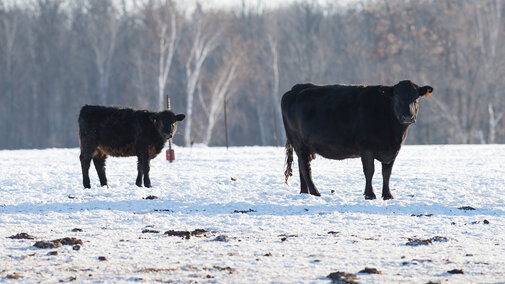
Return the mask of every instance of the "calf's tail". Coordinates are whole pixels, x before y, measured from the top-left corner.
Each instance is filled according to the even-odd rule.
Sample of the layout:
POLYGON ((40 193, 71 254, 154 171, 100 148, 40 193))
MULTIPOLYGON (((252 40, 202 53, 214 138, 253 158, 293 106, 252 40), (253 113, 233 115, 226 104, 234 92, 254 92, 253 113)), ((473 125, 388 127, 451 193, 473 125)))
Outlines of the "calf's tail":
POLYGON ((286 152, 286 166, 284 174, 285 176, 285 183, 288 184, 288 181, 289 177, 293 175, 292 172, 293 152, 293 146, 291 145, 289 140, 288 139, 285 146, 286 152))

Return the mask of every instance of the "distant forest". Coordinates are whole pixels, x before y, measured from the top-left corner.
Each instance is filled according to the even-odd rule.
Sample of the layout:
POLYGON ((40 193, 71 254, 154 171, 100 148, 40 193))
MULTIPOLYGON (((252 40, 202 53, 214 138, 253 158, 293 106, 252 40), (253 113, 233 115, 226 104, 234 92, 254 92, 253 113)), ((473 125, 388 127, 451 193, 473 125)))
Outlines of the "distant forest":
POLYGON ((315 1, 297 2, 272 9, 258 9, 251 7, 222 10, 197 8, 189 12, 176 2, 165 0, 124 1, 108 0, 34 0, 22 4, 0 0, 0 149, 63 147, 78 147, 77 115, 82 105, 93 104, 126 106, 140 109, 161 110, 166 108, 165 95, 170 96, 172 109, 188 116, 179 126, 174 142, 179 145, 198 143, 210 145, 225 145, 223 106, 226 98, 230 145, 284 145, 285 140, 280 111, 280 97, 296 83, 309 82, 320 84, 395 84, 401 80, 410 79, 419 85, 431 85, 435 89, 431 97, 422 100, 417 123, 410 128, 407 144, 485 143, 505 143, 505 122, 502 116, 505 105, 505 1, 499 0, 464 1, 456 0, 416 0, 358 1, 349 7, 322 5, 315 1))

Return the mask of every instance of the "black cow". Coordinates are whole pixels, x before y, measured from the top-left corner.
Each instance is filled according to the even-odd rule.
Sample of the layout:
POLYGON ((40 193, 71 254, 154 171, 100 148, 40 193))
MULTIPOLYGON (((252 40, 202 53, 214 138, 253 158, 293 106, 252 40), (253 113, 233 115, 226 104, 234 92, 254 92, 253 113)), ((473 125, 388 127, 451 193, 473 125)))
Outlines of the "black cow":
POLYGON ((298 84, 283 95, 281 104, 284 125, 287 137, 286 150, 286 167, 285 174, 286 182, 292 174, 293 148, 298 156, 301 189, 301 193, 309 193, 313 195, 321 196, 313 182, 310 163, 316 154, 331 159, 361 158, 366 179, 365 199, 376 199, 372 186, 372 177, 374 173, 374 158, 382 162, 383 187, 382 196, 384 200, 393 199, 389 186, 389 181, 394 161, 407 135, 407 128, 416 121, 419 108, 419 97, 424 96, 429 96, 434 89, 430 86, 420 87, 410 81, 402 81, 393 86, 383 86, 335 85, 319 86, 311 84, 298 84))
POLYGON ((102 186, 107 185, 107 181, 105 173, 105 162, 107 155, 118 157, 138 156, 138 175, 135 184, 141 188, 143 176, 145 187, 152 187, 149 176, 150 160, 158 155, 164 146, 166 141, 172 137, 176 130, 176 121, 182 121, 185 117, 184 113, 176 115, 170 111, 154 112, 127 108, 85 105, 81 109, 78 120, 80 145, 81 152, 80 157, 84 188, 90 188, 89 170, 91 159, 94 164, 102 186))

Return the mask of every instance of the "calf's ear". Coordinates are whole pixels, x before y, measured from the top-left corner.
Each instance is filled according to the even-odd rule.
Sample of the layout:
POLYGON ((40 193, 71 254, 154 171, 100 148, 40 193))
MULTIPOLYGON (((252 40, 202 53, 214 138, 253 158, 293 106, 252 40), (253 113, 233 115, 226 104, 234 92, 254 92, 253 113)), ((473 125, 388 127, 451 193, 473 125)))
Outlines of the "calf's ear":
POLYGON ((393 95, 393 87, 384 86, 380 86, 379 89, 380 94, 388 97, 392 97, 393 95))
POLYGON ((432 92, 433 92, 433 87, 427 85, 422 87, 419 90, 420 97, 421 96, 430 97, 432 92))
POLYGON ((185 117, 185 115, 183 114, 179 114, 177 115, 176 116, 176 121, 182 121, 185 117))

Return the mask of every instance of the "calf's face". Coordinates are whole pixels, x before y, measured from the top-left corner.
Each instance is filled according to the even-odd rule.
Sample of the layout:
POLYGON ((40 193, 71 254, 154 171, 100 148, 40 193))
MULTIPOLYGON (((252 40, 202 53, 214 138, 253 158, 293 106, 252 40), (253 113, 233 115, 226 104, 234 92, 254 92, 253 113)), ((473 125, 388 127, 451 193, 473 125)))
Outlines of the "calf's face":
POLYGON ((392 106, 395 116, 400 123, 405 125, 409 125, 416 122, 417 116, 419 109, 419 98, 423 96, 429 96, 434 89, 430 86, 426 86, 420 87, 410 81, 402 81, 392 87, 381 87, 380 91, 391 98, 392 106))
POLYGON ((163 139, 167 140, 173 137, 177 128, 176 123, 177 121, 181 121, 185 118, 185 114, 180 114, 176 115, 170 111, 164 111, 162 112, 156 113, 150 116, 150 118, 153 123, 155 127, 163 138, 163 139))

